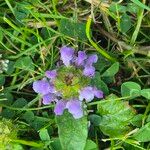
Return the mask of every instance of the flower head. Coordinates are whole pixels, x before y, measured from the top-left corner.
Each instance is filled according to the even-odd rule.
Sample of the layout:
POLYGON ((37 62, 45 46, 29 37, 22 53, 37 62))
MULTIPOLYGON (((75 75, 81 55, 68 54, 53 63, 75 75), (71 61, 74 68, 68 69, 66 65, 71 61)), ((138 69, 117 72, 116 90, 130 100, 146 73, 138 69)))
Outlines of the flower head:
POLYGON ((84 105, 88 102, 92 101, 95 97, 99 98, 103 98, 103 92, 95 87, 90 86, 90 81, 93 76, 94 76, 95 72, 95 68, 92 63, 96 63, 98 58, 97 55, 92 55, 88 56, 84 51, 79 51, 77 57, 74 53, 74 49, 65 46, 60 49, 61 60, 63 61, 64 65, 59 66, 56 70, 49 70, 45 72, 45 74, 46 78, 34 82, 33 84, 33 88, 35 92, 41 94, 42 96, 44 106, 53 102, 56 103, 54 110, 55 114, 58 115, 62 115, 65 109, 67 109, 73 116, 76 119, 80 118, 85 114, 84 109, 84 105))

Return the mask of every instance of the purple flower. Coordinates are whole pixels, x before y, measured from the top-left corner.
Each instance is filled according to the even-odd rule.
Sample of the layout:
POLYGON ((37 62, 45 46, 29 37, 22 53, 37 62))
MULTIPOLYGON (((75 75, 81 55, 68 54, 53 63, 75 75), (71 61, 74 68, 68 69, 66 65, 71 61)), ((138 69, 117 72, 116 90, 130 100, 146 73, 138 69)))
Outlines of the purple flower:
POLYGON ((93 63, 96 63, 98 59, 98 56, 96 54, 92 54, 94 55, 91 55, 87 58, 86 63, 86 64, 84 65, 89 66, 93 65, 93 63))
POLYGON ((103 98, 103 92, 101 90, 97 90, 96 86, 95 88, 94 86, 93 90, 95 97, 99 98, 103 98))
POLYGON ((93 77, 95 74, 95 67, 91 66, 85 66, 84 70, 83 71, 83 75, 87 76, 88 77, 93 77))
POLYGON ((98 98, 103 98, 103 92, 100 90, 98 90, 94 87, 95 88, 88 86, 84 88, 80 91, 79 98, 82 102, 84 98, 86 101, 87 102, 89 102, 93 100, 94 98, 94 96, 98 98))
POLYGON ((50 104, 51 102, 55 100, 55 95, 51 93, 49 93, 47 94, 42 97, 43 99, 43 101, 42 101, 44 105, 50 104))
POLYGON ((84 99, 88 102, 92 101, 94 98, 93 88, 89 86, 84 88, 80 91, 79 99, 82 101, 84 99))
POLYGON ((56 115, 62 115, 64 110, 67 109, 68 109, 68 111, 72 114, 75 119, 81 118, 83 115, 82 105, 81 101, 77 100, 78 99, 74 99, 72 100, 68 100, 70 101, 64 100, 59 100, 56 104, 54 111, 56 115))
POLYGON ((73 100, 68 101, 67 105, 66 106, 66 107, 71 114, 72 114, 75 119, 81 118, 83 115, 82 102, 78 100, 75 99, 73 100))
POLYGON ((34 82, 33 84, 33 88, 35 92, 40 94, 45 95, 49 93, 53 93, 55 91, 54 86, 47 81, 48 80, 42 79, 44 80, 39 80, 34 82))
POLYGON ((47 78, 54 79, 56 78, 57 74, 56 70, 49 70, 45 72, 45 75, 47 78))
POLYGON ((70 65, 72 58, 73 60, 74 54, 74 50, 72 48, 68 47, 65 47, 65 46, 60 49, 61 58, 63 62, 65 65, 66 66, 68 67, 70 65))
POLYGON ((75 64, 78 66, 84 65, 84 61, 87 57, 86 53, 82 51, 79 51, 78 54, 78 56, 75 61, 75 64))
POLYGON ((64 110, 66 107, 66 105, 67 101, 61 100, 59 100, 56 104, 54 111, 56 115, 62 115, 64 110))
POLYGON ((60 50, 61 58, 65 66, 62 66, 63 64, 57 67, 57 71, 55 70, 49 70, 45 72, 45 76, 48 77, 41 80, 35 81, 33 84, 33 88, 35 92, 41 94, 42 96, 43 101, 42 101, 44 105, 47 105, 51 103, 55 103, 55 107, 54 109, 55 115, 62 115, 65 109, 67 109, 69 113, 71 113, 75 119, 81 118, 84 114, 85 104, 83 101, 84 100, 87 102, 93 101, 94 97, 101 98, 103 98, 103 92, 95 87, 93 87, 89 86, 89 80, 94 76, 95 72, 95 68, 92 63, 96 63, 98 59, 97 55, 93 55, 87 56, 85 52, 83 51, 79 51, 77 56, 74 55, 74 51, 72 48, 63 46, 60 50), (81 78, 82 75, 84 75, 84 78, 81 78), (75 83, 77 84, 72 84, 75 83))

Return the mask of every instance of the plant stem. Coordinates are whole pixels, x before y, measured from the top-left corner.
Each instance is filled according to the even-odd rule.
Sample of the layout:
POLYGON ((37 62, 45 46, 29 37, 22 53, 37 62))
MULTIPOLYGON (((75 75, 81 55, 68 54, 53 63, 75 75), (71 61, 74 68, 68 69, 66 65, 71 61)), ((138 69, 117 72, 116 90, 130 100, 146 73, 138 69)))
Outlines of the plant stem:
MULTIPOLYGON (((144 9, 140 8, 139 10, 137 24, 135 30, 132 36, 130 44, 133 45, 134 45, 135 42, 137 38, 141 25, 143 17, 144 9)), ((147 0, 143 0, 143 4, 145 4, 145 1, 147 0)))
POLYGON ((87 20, 86 27, 86 35, 89 41, 94 48, 103 56, 107 59, 113 62, 114 62, 118 61, 113 57, 110 56, 103 48, 99 46, 91 39, 90 32, 90 28, 92 20, 91 16, 89 16, 87 20))

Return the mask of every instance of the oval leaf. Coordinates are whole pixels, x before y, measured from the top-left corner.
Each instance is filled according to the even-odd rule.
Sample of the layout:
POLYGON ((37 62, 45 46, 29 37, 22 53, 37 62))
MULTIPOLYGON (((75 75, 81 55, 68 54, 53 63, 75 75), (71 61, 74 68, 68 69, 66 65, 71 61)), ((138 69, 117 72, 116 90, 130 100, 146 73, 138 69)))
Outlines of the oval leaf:
POLYGON ((135 139, 141 142, 146 142, 150 141, 150 122, 148 123, 138 130, 138 131, 134 136, 135 139))
POLYGON ((141 95, 147 99, 150 100, 150 89, 145 89, 141 90, 141 95))
POLYGON ((76 150, 78 147, 78 150, 84 150, 86 144, 87 134, 88 129, 87 131, 88 124, 86 116, 79 119, 74 119, 72 115, 66 111, 65 111, 63 115, 55 117, 58 125, 58 131, 60 140, 62 147, 63 150, 76 150))
POLYGON ((122 84, 121 87, 121 93, 123 97, 126 97, 131 96, 129 97, 134 98, 140 96, 141 89, 140 85, 134 82, 126 82, 122 84))

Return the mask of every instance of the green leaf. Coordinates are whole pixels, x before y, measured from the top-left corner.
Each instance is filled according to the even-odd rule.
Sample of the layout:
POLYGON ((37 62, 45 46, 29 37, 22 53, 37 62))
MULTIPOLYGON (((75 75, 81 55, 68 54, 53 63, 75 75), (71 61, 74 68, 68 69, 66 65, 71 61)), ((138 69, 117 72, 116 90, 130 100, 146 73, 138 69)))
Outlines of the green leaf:
POLYGON ((146 142, 150 141, 150 122, 146 124, 141 128, 136 132, 138 133, 135 133, 133 137, 137 140, 141 142, 146 142))
POLYGON ((129 106, 128 102, 126 102, 119 100, 115 99, 118 98, 114 95, 110 95, 105 101, 101 102, 98 106, 98 111, 101 116, 100 128, 104 134, 109 136, 112 137, 116 137, 125 135, 130 129, 129 125, 132 118, 134 117, 135 113, 134 109, 129 106))
POLYGON ((0 86, 3 86, 5 83, 5 76, 1 74, 0 77, 0 86))
POLYGON ((101 74, 103 71, 104 73, 104 69, 105 70, 112 64, 108 61, 102 56, 97 53, 98 57, 98 59, 97 63, 94 64, 95 67, 97 71, 101 74))
POLYGON ((78 37, 78 39, 83 41, 84 39, 84 41, 87 40, 86 34, 85 31, 85 23, 80 23, 74 22, 68 19, 61 19, 60 24, 60 32, 67 36, 77 39, 78 37))
POLYGON ((136 13, 134 14, 138 13, 139 9, 139 8, 136 4, 132 3, 127 3, 127 11, 131 13, 136 13))
POLYGON ((85 116, 79 119, 74 119, 72 115, 68 112, 66 110, 62 116, 56 116, 56 120, 58 125, 58 131, 60 140, 62 147, 62 149, 67 150, 76 150, 78 147, 78 150, 84 150, 84 148, 86 144, 87 135, 88 129, 87 130, 88 125, 87 118, 85 116))
POLYGON ((131 120, 131 124, 134 126, 141 127, 142 125, 143 114, 139 114, 137 115, 131 120))
POLYGON ((103 80, 101 80, 100 75, 100 73, 98 72, 96 72, 94 78, 92 78, 91 83, 92 85, 97 87, 98 89, 103 91, 104 93, 104 94, 108 95, 109 94, 109 90, 107 86, 103 80))
POLYGON ((22 120, 23 118, 26 122, 31 124, 34 119, 34 113, 32 111, 29 111, 25 112, 22 116, 22 120))
POLYGON ((40 139, 43 141, 50 141, 50 137, 47 129, 43 128, 45 129, 41 129, 39 133, 40 139))
POLYGON ((130 16, 125 13, 124 13, 121 18, 120 21, 120 29, 122 33, 126 33, 131 27, 131 25, 132 25, 130 16))
POLYGON ((8 119, 12 119, 15 115, 15 111, 13 110, 7 109, 3 109, 1 114, 2 116, 3 117, 8 119))
POLYGON ((126 7, 116 3, 112 3, 109 8, 110 11, 116 13, 120 12, 121 13, 125 13, 126 11, 126 7))
POLYGON ((2 42, 3 38, 3 33, 0 27, 0 42, 2 42))
POLYGON ((119 70, 119 63, 118 62, 114 62, 116 63, 112 64, 112 66, 107 69, 102 75, 104 77, 111 77, 115 75, 119 70))
POLYGON ((95 126, 99 126, 99 125, 101 121, 101 116, 94 114, 93 114, 89 116, 89 119, 91 123, 95 126))
POLYGON ((150 100, 150 89, 144 89, 142 90, 141 91, 141 96, 145 97, 146 99, 150 100))
POLYGON ((126 82, 121 85, 121 95, 124 97, 126 97, 131 96, 129 97, 134 98, 140 96, 141 89, 140 85, 134 82, 129 82, 131 81, 127 82, 126 82))
POLYGON ((139 6, 139 7, 147 10, 150 11, 150 7, 149 7, 145 5, 141 2, 138 0, 131 0, 132 2, 139 6))
POLYGON ((51 144, 52 150, 62 150, 62 149, 59 138, 52 139, 53 143, 52 141, 51 144))
POLYGON ((9 61, 8 66, 8 68, 6 72, 8 75, 11 75, 14 71, 15 70, 14 65, 15 63, 13 61, 9 61))
POLYGON ((24 57, 22 57, 17 60, 15 64, 15 67, 21 69, 31 71, 35 70, 34 69, 34 67, 32 59, 28 56, 24 57))
POLYGON ((95 143, 91 140, 87 140, 86 145, 84 150, 98 150, 98 147, 96 143, 95 143))
POLYGON ((27 101, 23 98, 19 98, 13 103, 12 107, 19 108, 20 108, 24 107, 27 103, 27 101))
POLYGON ((50 124, 50 119, 42 117, 35 116, 33 121, 31 122, 30 123, 30 124, 34 129, 38 131, 39 130, 45 126, 45 125, 50 124))

